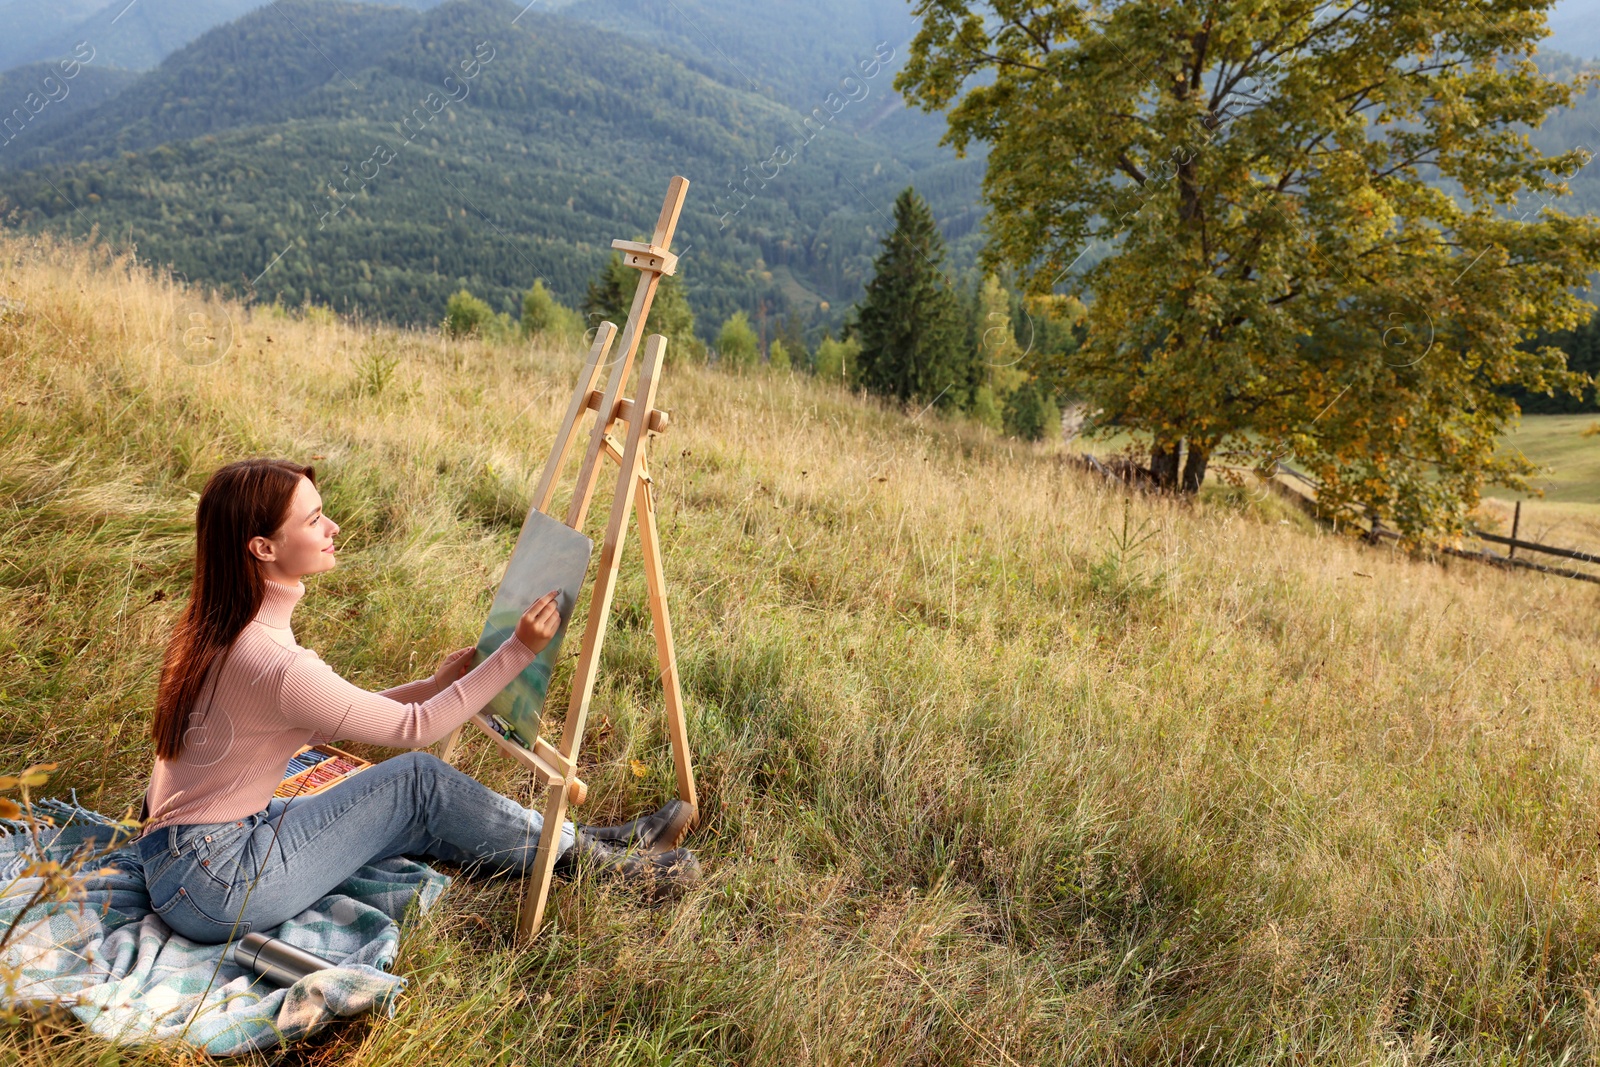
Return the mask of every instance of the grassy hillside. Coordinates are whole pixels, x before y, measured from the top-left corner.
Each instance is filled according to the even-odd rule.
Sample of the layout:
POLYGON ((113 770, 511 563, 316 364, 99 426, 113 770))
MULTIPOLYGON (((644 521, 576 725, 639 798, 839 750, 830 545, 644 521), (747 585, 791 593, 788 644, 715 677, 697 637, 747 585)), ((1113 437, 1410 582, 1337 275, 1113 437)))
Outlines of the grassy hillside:
MULTIPOLYGON (((1531 460, 1550 469, 1550 473, 1536 481, 1544 495, 1523 497, 1519 535, 1531 541, 1588 552, 1600 551, 1600 418, 1590 415, 1524 416, 1518 429, 1506 438, 1505 447, 1518 449, 1531 460)), ((1509 534, 1512 526, 1515 495, 1497 491, 1496 499, 1486 500, 1483 508, 1489 529, 1509 534)))
MULTIPOLYGON (((554 928, 529 951, 511 945, 515 886, 459 883, 407 939, 397 967, 413 981, 396 1018, 344 1025, 292 1063, 949 1064, 1581 1063, 1600 1052, 1600 894, 1594 821, 1600 704, 1600 590, 1470 565, 1418 562, 1314 530, 1271 500, 1221 491, 1189 506, 1124 496, 1064 463, 1058 446, 1019 446, 928 414, 914 419, 806 380, 689 369, 667 379, 661 402, 674 416, 654 463, 685 690, 703 790, 705 886, 655 911, 621 888, 558 886, 554 928)), ((195 493, 219 463, 257 453, 313 460, 346 548, 337 570, 315 578, 296 616, 297 637, 358 683, 375 688, 420 676, 478 631, 572 380, 577 353, 468 344, 232 305, 227 357, 204 367, 184 358, 180 332, 206 301, 128 261, 40 240, 3 237, 0 260, 0 766, 60 760, 53 788, 113 811, 136 801, 151 757, 145 731, 162 645, 187 587, 195 493)), ((628 554, 583 763, 596 822, 651 808, 672 789, 638 555, 628 554)), ((0 1034, 5 1063, 178 1063, 162 1051, 119 1055, 54 1024, 0 1034)), ((531 784, 474 739, 462 766, 523 798, 531 784)))
POLYGON ((1517 430, 1507 437, 1506 447, 1515 448, 1537 463, 1551 468, 1551 473, 1537 480, 1537 484, 1544 490, 1543 501, 1600 505, 1600 418, 1593 414, 1564 415, 1524 416, 1517 430))

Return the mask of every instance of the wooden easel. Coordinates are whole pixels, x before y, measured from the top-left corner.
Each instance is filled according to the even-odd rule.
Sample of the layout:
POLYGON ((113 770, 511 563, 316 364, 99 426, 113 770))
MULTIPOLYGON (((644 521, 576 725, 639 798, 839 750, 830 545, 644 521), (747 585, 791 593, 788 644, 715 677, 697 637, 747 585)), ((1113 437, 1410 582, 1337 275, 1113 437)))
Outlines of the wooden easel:
MULTIPOLYGON (((532 770, 548 787, 542 832, 533 870, 528 874, 518 924, 519 937, 534 936, 543 920, 560 832, 569 804, 581 804, 588 788, 577 776, 577 761, 589 711, 630 513, 637 518, 679 797, 697 808, 697 798, 672 634, 646 448, 649 438, 667 431, 669 414, 654 407, 667 340, 659 334, 647 339, 635 398, 624 398, 622 390, 631 373, 640 336, 662 275, 675 274, 677 259, 669 250, 690 182, 674 176, 650 242, 613 241, 625 264, 642 272, 604 393, 595 388, 617 332, 612 322, 601 323, 535 493, 533 507, 548 513, 560 473, 587 410, 597 413, 564 523, 577 530, 583 527, 595 489, 602 453, 618 463, 618 479, 591 595, 589 611, 559 747, 540 738, 527 750, 498 734, 482 714, 471 720, 506 754, 532 770), (610 435, 613 427, 627 430, 621 444, 610 435)), ((447 740, 441 756, 448 761, 459 737, 459 728, 447 740)))

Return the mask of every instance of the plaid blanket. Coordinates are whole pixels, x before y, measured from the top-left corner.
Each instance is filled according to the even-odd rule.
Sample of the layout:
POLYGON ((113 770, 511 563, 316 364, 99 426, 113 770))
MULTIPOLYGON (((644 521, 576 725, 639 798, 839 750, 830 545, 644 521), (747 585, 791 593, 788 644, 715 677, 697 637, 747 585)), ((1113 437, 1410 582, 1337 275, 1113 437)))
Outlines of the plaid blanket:
POLYGON ((12 1003, 34 1011, 68 1010, 96 1033, 115 1043, 168 1042, 188 1045, 218 1056, 272 1048, 317 1031, 336 1018, 381 1010, 391 1017, 405 979, 387 972, 398 950, 399 920, 414 899, 424 911, 436 901, 451 879, 418 862, 398 858, 363 867, 323 899, 276 930, 281 940, 339 964, 282 990, 224 959, 224 946, 196 944, 171 931, 151 909, 140 864, 130 848, 92 862, 73 901, 26 908, 42 879, 25 875, 38 860, 62 862, 123 843, 128 832, 118 824, 80 806, 74 802, 38 801, 32 808, 56 823, 34 837, 23 825, 0 823, 0 938, 11 932, 0 951, 0 971, 17 971, 12 1003))

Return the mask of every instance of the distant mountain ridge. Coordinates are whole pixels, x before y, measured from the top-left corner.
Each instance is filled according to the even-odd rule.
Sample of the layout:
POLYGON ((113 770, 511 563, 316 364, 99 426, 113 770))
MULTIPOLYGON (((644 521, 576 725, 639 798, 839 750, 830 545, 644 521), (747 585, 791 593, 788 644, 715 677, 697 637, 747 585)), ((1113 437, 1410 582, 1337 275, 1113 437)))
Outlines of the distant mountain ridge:
POLYGON ((319 90, 352 72, 366 71, 404 43, 419 21, 416 12, 400 8, 303 1, 279 6, 286 21, 278 24, 279 11, 253 13, 242 23, 212 31, 176 51, 155 70, 136 79, 114 103, 68 127, 55 127, 0 160, 0 166, 18 168, 95 159, 243 127, 265 125, 301 116, 319 90), (260 50, 270 40, 270 53, 260 50))
MULTIPOLYGON (((0 41, 0 71, 23 64, 55 59, 68 54, 80 43, 88 43, 98 52, 101 65, 139 71, 154 68, 166 57, 214 27, 230 22, 269 3, 271 0, 111 0, 5 0, 0 3, 0 24, 8 31, 0 41)), ((442 0, 384 0, 388 3, 415 8, 433 7, 442 0)))
MULTIPOLYGON (((745 0, 580 0, 562 9, 563 14, 642 40, 673 53, 692 69, 733 88, 761 92, 804 113, 824 104, 830 94, 845 91, 858 62, 886 47, 893 58, 861 106, 839 114, 840 127, 869 134, 923 171, 936 170, 927 181, 952 180, 964 184, 981 182, 985 150, 974 145, 968 160, 958 161, 951 149, 938 147, 945 130, 945 117, 907 108, 891 86, 893 74, 905 64, 918 23, 907 0, 815 0, 805 5, 753 3, 745 0)), ((940 219, 947 232, 974 225, 981 212, 975 210, 968 220, 940 219)))
POLYGON ((564 15, 674 49, 694 69, 731 87, 761 92, 804 112, 821 101, 860 58, 871 54, 881 41, 903 53, 915 29, 906 0, 813 0, 805 4, 730 2, 726 0, 675 0, 667 5, 655 0, 580 0, 561 10, 564 15))
POLYGON ((48 50, 51 44, 104 6, 104 0, 0 0, 0 26, 6 30, 0 37, 0 72, 27 63, 59 58, 70 51, 70 47, 54 54, 48 50))
MULTIPOLYGON (((681 172, 693 182, 678 241, 690 297, 706 333, 734 310, 790 306, 831 322, 858 293, 888 224, 876 211, 919 173, 880 142, 831 123, 780 166, 771 163, 775 144, 797 145, 806 117, 762 95, 736 89, 689 68, 674 54, 578 20, 498 0, 456 0, 425 11, 309 0, 280 0, 194 40, 114 98, 0 149, 0 215, 25 228, 115 234, 185 275, 271 300, 314 301, 406 322, 436 322, 450 291, 462 284, 507 310, 536 276, 575 307, 607 258, 610 238, 635 236, 652 222, 668 177, 681 172), (747 191, 735 216, 726 192, 737 181, 747 191)), ((959 174, 932 175, 930 195, 949 217, 967 219, 958 247, 972 257, 977 173, 962 187, 959 174)), ((887 73, 877 74, 869 100, 888 95, 887 73)))

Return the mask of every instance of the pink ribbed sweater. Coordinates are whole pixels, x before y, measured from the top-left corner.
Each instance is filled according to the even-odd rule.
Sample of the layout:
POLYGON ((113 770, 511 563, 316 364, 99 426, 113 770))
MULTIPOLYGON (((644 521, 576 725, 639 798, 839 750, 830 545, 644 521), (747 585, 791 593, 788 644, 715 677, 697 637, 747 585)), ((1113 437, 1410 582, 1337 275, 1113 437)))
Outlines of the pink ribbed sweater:
POLYGON ((436 677, 425 678, 374 694, 342 679, 315 652, 297 645, 290 624, 293 607, 306 592, 303 581, 291 587, 269 580, 261 608, 235 640, 227 657, 213 664, 186 733, 183 752, 175 762, 157 759, 148 794, 149 813, 144 832, 168 825, 224 822, 265 810, 292 755, 305 743, 348 739, 395 747, 418 748, 431 744, 478 712, 536 657, 514 634, 477 666, 441 692, 436 677))

